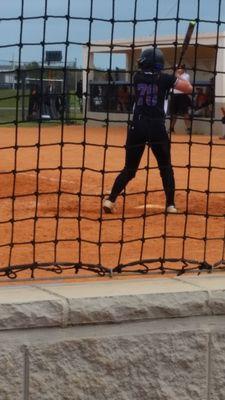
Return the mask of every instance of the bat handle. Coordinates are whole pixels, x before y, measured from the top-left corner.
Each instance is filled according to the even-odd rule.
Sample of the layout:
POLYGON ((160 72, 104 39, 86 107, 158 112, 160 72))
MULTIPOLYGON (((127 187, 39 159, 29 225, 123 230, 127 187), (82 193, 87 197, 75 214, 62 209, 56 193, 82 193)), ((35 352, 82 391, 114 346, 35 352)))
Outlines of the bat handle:
POLYGON ((182 50, 178 63, 177 64, 177 68, 180 67, 180 66, 182 62, 183 56, 185 52, 183 51, 182 50))

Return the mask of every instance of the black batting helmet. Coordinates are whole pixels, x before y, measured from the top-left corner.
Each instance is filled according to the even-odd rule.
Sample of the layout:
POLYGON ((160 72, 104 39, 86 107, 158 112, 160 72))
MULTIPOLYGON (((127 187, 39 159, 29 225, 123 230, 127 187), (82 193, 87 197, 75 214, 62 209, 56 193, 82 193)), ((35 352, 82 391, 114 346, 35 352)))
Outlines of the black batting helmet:
POLYGON ((163 69, 164 67, 164 56, 161 50, 157 48, 148 48, 150 49, 146 49, 141 53, 141 57, 138 60, 138 66, 143 70, 159 71, 163 69))

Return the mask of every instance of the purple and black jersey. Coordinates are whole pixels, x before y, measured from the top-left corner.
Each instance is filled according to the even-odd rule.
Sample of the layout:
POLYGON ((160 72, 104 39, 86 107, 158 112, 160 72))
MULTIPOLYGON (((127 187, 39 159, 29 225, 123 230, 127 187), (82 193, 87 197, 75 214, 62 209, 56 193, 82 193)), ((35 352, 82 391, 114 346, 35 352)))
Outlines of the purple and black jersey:
POLYGON ((134 118, 141 116, 146 116, 150 118, 164 118, 165 115, 164 110, 164 101, 168 92, 174 85, 177 79, 174 75, 170 75, 165 73, 154 73, 141 71, 137 72, 134 78, 135 99, 134 114, 134 118))

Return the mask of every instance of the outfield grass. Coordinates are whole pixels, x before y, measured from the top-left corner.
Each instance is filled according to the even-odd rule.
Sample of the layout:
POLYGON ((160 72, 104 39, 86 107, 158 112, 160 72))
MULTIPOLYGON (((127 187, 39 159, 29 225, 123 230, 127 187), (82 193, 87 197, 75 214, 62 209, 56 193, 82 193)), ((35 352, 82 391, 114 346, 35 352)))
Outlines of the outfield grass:
POLYGON ((17 90, 13 89, 0 89, 0 107, 2 107, 2 105, 10 107, 15 106, 16 102, 16 100, 17 90))

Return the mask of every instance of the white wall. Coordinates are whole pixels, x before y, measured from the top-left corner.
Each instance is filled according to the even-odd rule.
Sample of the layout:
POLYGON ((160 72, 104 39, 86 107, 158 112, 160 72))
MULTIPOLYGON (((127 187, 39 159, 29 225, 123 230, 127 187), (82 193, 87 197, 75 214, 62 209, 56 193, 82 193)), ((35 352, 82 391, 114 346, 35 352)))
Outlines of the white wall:
MULTIPOLYGON (((216 34, 203 34, 198 36, 197 42, 201 45, 196 53, 194 46, 190 46, 185 56, 184 60, 191 69, 195 63, 195 58, 197 55, 197 67, 206 71, 199 72, 196 76, 196 80, 207 80, 215 75, 214 71, 215 67, 214 62, 215 48, 213 47, 217 45, 217 38, 216 34), (212 46, 207 48, 206 46, 212 46)), ((225 33, 220 32, 219 45, 217 57, 215 91, 216 100, 215 109, 215 122, 213 122, 213 135, 223 135, 225 129, 221 122, 222 115, 220 109, 221 105, 225 103, 225 54, 224 50, 225 46, 225 33)), ((174 47, 171 48, 171 44, 174 41, 172 37, 158 37, 158 45, 162 47, 170 64, 172 65, 174 60, 174 55, 171 59, 171 50, 174 54, 174 47)), ((195 120, 193 123, 193 133, 209 135, 211 131, 210 119, 202 121, 195 120)), ((151 43, 150 38, 136 39, 135 44, 140 47, 135 49, 135 58, 137 58, 142 48, 146 48, 145 45, 151 43)), ((131 55, 131 51, 124 50, 127 58, 127 69, 130 70, 131 55)), ((177 124, 177 131, 181 133, 185 131, 183 121, 179 120, 177 124)), ((100 113, 88 113, 87 117, 101 119, 100 113)), ((107 48, 99 47, 94 47, 90 51, 97 52, 109 50, 107 48)), ((84 68, 86 68, 87 53, 87 49, 84 48, 84 68)), ((117 119, 120 120, 117 114, 111 114, 110 117, 113 121, 117 119)), ((193 35, 192 43, 195 44, 196 39, 193 35)), ((113 51, 122 51, 120 47, 116 50, 116 46, 113 51)), ((119 40, 114 42, 115 46, 120 43, 119 40)), ((179 38, 179 43, 182 43, 182 37, 179 38)), ((85 71, 84 73, 84 81, 86 81, 85 71)), ((128 118, 125 113, 123 119, 128 118)), ((193 79, 193 73, 191 70, 190 73, 193 79)), ((122 43, 128 45, 129 41, 122 43)), ((99 122, 101 125, 102 121, 99 122)), ((129 80, 128 75, 127 78, 129 80)))

